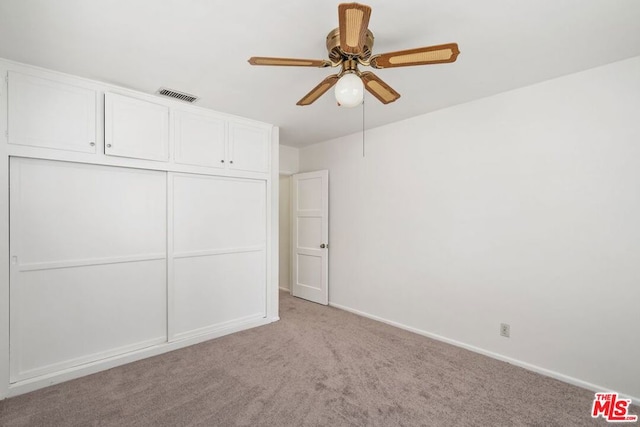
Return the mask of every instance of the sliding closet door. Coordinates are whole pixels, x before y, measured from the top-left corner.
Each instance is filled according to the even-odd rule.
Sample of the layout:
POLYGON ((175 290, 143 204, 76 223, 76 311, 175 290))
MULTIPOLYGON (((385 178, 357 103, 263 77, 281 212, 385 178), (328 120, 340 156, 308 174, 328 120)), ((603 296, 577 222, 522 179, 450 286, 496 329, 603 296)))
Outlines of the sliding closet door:
POLYGON ((11 378, 13 382, 93 361, 166 341, 166 173, 114 167, 30 159, 12 158, 10 162, 11 258, 11 378))
POLYGON ((169 256, 170 311, 169 326, 170 339, 179 339, 214 331, 233 321, 241 321, 265 317, 266 310, 266 180, 239 179, 189 174, 177 174, 169 173, 170 193, 169 231, 170 235, 169 256))

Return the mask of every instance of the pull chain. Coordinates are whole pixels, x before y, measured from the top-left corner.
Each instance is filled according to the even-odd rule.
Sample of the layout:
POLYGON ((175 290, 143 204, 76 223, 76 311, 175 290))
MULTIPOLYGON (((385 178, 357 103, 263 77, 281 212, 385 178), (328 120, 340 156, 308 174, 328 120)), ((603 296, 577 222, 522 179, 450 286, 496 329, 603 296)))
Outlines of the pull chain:
POLYGON ((362 149, 363 159, 365 156, 365 102, 363 98, 362 109, 362 149))

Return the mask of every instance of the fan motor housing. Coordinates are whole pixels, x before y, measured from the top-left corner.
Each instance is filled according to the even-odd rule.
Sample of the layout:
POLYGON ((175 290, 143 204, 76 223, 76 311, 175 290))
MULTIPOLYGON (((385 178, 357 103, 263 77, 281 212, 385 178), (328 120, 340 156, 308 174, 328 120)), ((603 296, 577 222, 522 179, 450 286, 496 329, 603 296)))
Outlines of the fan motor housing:
POLYGON ((362 53, 356 56, 345 54, 340 48, 340 35, 339 28, 336 28, 327 34, 326 43, 329 58, 332 62, 337 63, 345 59, 349 59, 353 57, 357 57, 366 62, 371 56, 374 43, 374 38, 373 33, 369 30, 366 31, 365 42, 362 53))

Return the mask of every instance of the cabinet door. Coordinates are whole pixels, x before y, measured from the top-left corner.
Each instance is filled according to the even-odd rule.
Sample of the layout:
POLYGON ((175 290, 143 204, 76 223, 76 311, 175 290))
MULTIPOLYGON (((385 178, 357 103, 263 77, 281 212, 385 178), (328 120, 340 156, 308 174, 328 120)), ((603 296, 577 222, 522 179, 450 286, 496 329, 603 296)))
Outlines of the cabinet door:
POLYGON ((34 76, 9 71, 8 78, 8 143, 13 144, 91 153, 96 153, 96 91, 34 76))
POLYGON ((229 168, 236 170, 260 172, 267 172, 269 165, 269 152, 270 130, 265 128, 238 123, 229 122, 229 168))
POLYGON ((168 161, 168 131, 169 111, 168 107, 138 99, 106 92, 105 97, 105 154, 109 155, 160 161, 168 161))
POLYGON ((217 118, 202 114, 180 111, 173 111, 173 119, 175 148, 174 157, 174 162, 182 164, 211 167, 224 168, 226 155, 225 150, 225 122, 217 118))

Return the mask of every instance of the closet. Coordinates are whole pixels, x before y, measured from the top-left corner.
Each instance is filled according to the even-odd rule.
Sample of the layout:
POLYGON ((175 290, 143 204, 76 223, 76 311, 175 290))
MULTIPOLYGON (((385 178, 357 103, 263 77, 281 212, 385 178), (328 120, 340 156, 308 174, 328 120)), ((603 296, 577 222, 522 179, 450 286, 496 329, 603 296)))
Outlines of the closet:
POLYGON ((271 253, 271 219, 278 204, 272 202, 272 172, 273 126, 91 81, 0 61, 6 80, 6 154, 9 178, 9 337, 9 389, 24 390, 23 384, 46 384, 166 351, 278 319, 272 299, 277 298, 277 285, 269 278, 278 257, 271 253))

